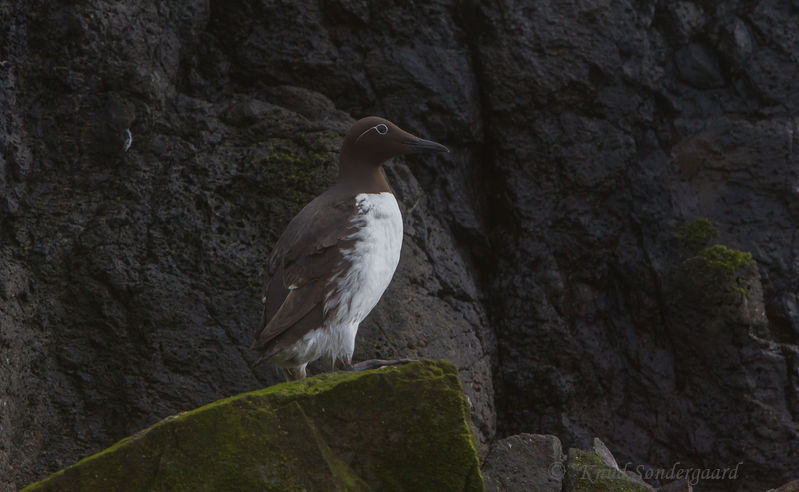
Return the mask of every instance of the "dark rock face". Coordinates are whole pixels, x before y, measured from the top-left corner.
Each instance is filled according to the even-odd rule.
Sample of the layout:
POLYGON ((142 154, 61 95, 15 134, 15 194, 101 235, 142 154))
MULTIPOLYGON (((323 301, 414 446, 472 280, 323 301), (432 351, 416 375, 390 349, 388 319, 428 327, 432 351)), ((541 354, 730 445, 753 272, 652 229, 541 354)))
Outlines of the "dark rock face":
POLYGON ((20 486, 179 410, 276 381, 269 368, 250 369, 249 338, 257 320, 262 261, 289 218, 334 178, 338 138, 355 117, 378 113, 454 149, 446 158, 393 163, 387 170, 406 217, 406 241, 399 270, 383 301, 361 327, 356 355, 450 357, 459 365, 483 449, 498 425, 500 435, 537 431, 559 435, 567 446, 587 447, 598 434, 620 460, 648 466, 732 466, 743 460, 741 483, 750 489, 774 487, 799 474, 799 350, 799 310, 797 120, 799 100, 797 10, 790 2, 453 2, 402 4, 340 0, 285 2, 258 0, 119 3, 95 0, 69 3, 34 1, 0 5, 0 369, 0 452, 0 484, 20 486), (690 297, 679 275, 687 255, 675 235, 678 225, 706 216, 719 228, 718 244, 751 253, 756 264, 737 272, 747 294, 719 287, 717 298, 690 297))
POLYGON ((544 435, 519 434, 495 441, 492 445, 490 452, 484 461, 482 470, 487 492, 525 490, 543 492, 561 492, 566 468, 561 442, 556 436, 544 435))
POLYGON ((796 474, 798 448, 795 399, 797 375, 795 315, 791 314, 797 290, 795 248, 797 176, 796 172, 793 67, 779 74, 775 67, 788 61, 778 48, 799 41, 785 33, 786 22, 797 17, 764 2, 753 11, 736 5, 637 3, 610 7, 589 4, 508 8, 522 14, 509 18, 487 7, 473 14, 493 27, 476 40, 486 75, 486 113, 494 118, 485 128, 512 207, 514 222, 502 230, 513 240, 493 243, 500 248, 492 292, 501 292, 492 305, 499 352, 498 402, 500 433, 545 429, 584 447, 595 432, 623 459, 644 465, 688 460, 702 466, 732 466, 743 460, 745 478, 764 487, 796 474), (695 312, 671 301, 681 292, 668 280, 681 260, 674 239, 675 226, 696 217, 710 217, 720 229, 723 243, 754 253, 763 282, 766 321, 757 288, 746 300, 728 300, 736 313, 721 314, 710 304, 695 312), (724 53, 726 71, 719 75, 714 53, 724 53))

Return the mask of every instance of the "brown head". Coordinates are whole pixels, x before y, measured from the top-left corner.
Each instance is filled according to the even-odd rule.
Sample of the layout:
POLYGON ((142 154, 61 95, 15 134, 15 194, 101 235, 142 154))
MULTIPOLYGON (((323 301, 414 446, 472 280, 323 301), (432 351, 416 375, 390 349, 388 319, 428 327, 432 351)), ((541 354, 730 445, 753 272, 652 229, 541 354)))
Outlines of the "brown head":
POLYGON ((345 137, 341 148, 340 165, 340 178, 356 178, 360 176, 367 176, 376 173, 382 177, 380 166, 389 159, 395 156, 412 153, 429 152, 450 152, 447 148, 437 143, 422 139, 405 131, 386 119, 374 116, 370 116, 357 121, 348 132, 345 137))

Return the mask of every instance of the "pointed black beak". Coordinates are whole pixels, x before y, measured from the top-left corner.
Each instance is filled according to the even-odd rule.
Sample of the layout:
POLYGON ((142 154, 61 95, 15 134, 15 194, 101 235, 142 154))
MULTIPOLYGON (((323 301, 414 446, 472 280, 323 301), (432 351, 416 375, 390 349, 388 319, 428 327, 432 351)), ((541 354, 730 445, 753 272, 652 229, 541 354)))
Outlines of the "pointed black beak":
POLYGON ((406 141, 406 145, 411 148, 413 153, 434 152, 449 152, 448 148, 442 145, 432 141, 421 139, 411 139, 413 140, 406 141))

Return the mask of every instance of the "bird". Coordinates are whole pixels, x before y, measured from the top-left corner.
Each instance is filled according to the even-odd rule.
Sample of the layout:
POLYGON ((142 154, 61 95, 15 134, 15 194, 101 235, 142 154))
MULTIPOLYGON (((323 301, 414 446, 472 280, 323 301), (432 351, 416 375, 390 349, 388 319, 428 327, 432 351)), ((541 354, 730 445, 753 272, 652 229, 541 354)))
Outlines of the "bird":
POLYGON ((268 257, 262 298, 263 312, 251 348, 259 352, 255 365, 267 361, 282 369, 287 380, 305 379, 309 363, 321 358, 334 366, 339 360, 353 370, 361 370, 405 361, 372 360, 352 365, 356 335, 359 325, 375 306, 390 283, 399 261, 403 235, 403 221, 397 201, 383 171, 382 165, 393 157, 409 153, 450 152, 444 145, 415 136, 382 117, 370 116, 356 121, 345 135, 340 149, 338 178, 334 184, 304 207, 289 223, 268 257))

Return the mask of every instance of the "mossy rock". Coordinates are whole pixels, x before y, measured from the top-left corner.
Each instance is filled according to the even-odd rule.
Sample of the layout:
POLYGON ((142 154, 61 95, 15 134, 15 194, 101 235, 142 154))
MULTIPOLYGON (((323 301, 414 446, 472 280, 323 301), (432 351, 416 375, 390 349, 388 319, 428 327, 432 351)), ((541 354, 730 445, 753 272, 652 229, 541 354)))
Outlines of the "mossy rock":
POLYGON ((681 274, 683 282, 693 293, 704 293, 703 297, 727 294, 737 292, 744 295, 748 292, 745 287, 748 278, 757 274, 751 253, 741 251, 729 248, 723 245, 717 244, 701 250, 695 255, 683 261, 681 267, 681 274))
POLYGON ((699 251, 696 256, 685 260, 684 265, 688 265, 696 273, 706 275, 710 274, 727 278, 734 276, 741 268, 751 265, 753 261, 751 253, 728 248, 723 245, 718 244, 699 251))
POLYGON ((680 242, 683 249, 690 254, 692 254, 704 248, 708 247, 715 238, 719 236, 719 231, 708 218, 700 218, 684 224, 678 229, 676 235, 680 242))
POLYGON ((564 492, 651 492, 652 488, 642 485, 631 478, 622 471, 607 464, 596 451, 588 451, 572 448, 568 452, 566 471, 563 488, 564 492))
POLYGON ((360 373, 335 372, 239 395, 166 419, 23 490, 27 491, 230 490, 483 490, 475 439, 469 424, 469 409, 454 365, 446 361, 424 361, 360 373))

